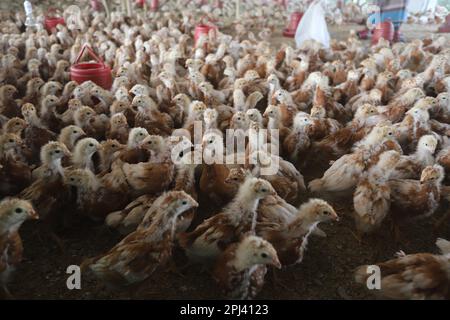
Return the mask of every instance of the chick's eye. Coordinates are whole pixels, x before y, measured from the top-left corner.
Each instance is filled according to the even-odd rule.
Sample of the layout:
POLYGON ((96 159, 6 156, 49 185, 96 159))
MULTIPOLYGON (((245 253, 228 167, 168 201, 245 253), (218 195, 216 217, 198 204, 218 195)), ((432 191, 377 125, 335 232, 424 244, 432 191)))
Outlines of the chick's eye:
POLYGON ((182 205, 187 205, 187 201, 183 200, 185 201, 182 201, 182 205))
POLYGON ((111 147, 114 148, 117 146, 114 144, 112 144, 111 147))
POLYGON ((323 211, 323 215, 328 215, 331 213, 328 211, 323 211))
POLYGON ((9 142, 12 143, 15 141, 13 139, 9 139, 9 142))
POLYGON ((55 153, 58 154, 60 153, 60 150, 55 150, 55 153))
POLYGON ((91 143, 90 142, 89 147, 93 147, 95 145, 91 143))
POLYGON ((269 256, 265 253, 261 253, 261 257, 263 258, 267 258, 269 256))
POLYGON ((14 211, 14 212, 19 214, 23 212, 23 209, 21 208, 16 208, 14 211))
POLYGON ((391 132, 389 132, 388 135, 391 136, 394 134, 391 132))
POLYGON ((75 179, 74 178, 70 178, 70 181, 74 181, 75 179))
POLYGON ((262 192, 266 192, 269 191, 265 188, 262 188, 261 190, 262 192))
POLYGON ((77 132, 78 131, 73 131, 73 134, 76 134, 77 132))

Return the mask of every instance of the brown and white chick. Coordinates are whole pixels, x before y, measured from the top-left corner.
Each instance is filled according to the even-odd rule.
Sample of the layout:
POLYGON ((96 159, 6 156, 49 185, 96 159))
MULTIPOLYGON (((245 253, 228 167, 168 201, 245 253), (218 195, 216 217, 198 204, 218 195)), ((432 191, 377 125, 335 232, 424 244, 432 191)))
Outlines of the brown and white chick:
POLYGON ((268 153, 262 150, 259 150, 250 155, 250 164, 255 164, 252 173, 253 175, 269 181, 279 196, 291 204, 295 204, 300 194, 305 192, 306 190, 304 179, 301 173, 296 169, 294 165, 278 156, 268 153))
POLYGON ((106 134, 106 138, 109 139, 114 139, 118 141, 123 144, 126 144, 127 142, 130 129, 125 115, 121 113, 117 113, 110 117, 110 126, 108 131, 106 134))
POLYGON ((174 238, 174 233, 177 217, 184 212, 194 207, 198 206, 197 202, 183 191, 172 191, 161 196, 164 198, 158 211, 148 226, 146 218, 134 233, 130 234, 105 254, 99 256, 85 261, 82 266, 83 269, 89 268, 97 278, 101 280, 108 285, 114 287, 121 287, 130 285, 143 281, 153 274, 157 268, 164 266, 169 260, 172 254, 172 250, 174 238))
POLYGON ((264 284, 264 279, 267 269, 266 265, 270 265, 280 269, 281 266, 276 251, 272 245, 267 241, 259 237, 252 235, 245 235, 239 242, 229 245, 225 251, 218 256, 214 269, 213 276, 226 297, 232 299, 238 299, 245 300, 255 298, 262 288, 264 284))
POLYGON ((216 258, 226 247, 229 244, 238 241, 240 236, 246 232, 255 230, 256 221, 256 212, 259 201, 269 195, 275 195, 276 193, 270 183, 264 180, 255 178, 249 178, 241 185, 237 194, 230 204, 223 209, 223 212, 217 214, 201 223, 194 231, 180 235, 180 244, 185 250, 188 257, 195 261, 202 261, 216 258))
POLYGON ((394 179, 418 179, 420 176, 420 172, 427 166, 433 165, 435 163, 434 154, 438 144, 436 137, 432 135, 423 135, 419 140, 415 154, 409 155, 405 155, 401 156, 400 161, 396 164, 395 169, 391 174, 390 177, 394 179))
POLYGON ((24 142, 30 149, 32 153, 32 162, 37 164, 39 157, 40 148, 50 141, 56 140, 56 135, 46 127, 42 123, 40 119, 37 114, 35 107, 31 103, 27 103, 22 106, 22 114, 26 122, 27 122, 27 126, 23 132, 24 142))
POLYGON ((120 143, 116 140, 112 139, 108 139, 100 142, 100 163, 99 167, 101 177, 105 174, 110 171, 112 164, 120 154, 120 153, 126 149, 126 145, 120 143))
POLYGON ((44 219, 52 212, 57 213, 58 209, 62 208, 68 201, 67 199, 70 195, 67 189, 64 185, 62 179, 64 172, 61 162, 63 157, 71 155, 68 150, 62 143, 51 141, 42 147, 41 152, 41 166, 34 170, 38 172, 34 174, 37 179, 28 187, 19 194, 21 198, 31 201, 39 213, 40 217, 44 219))
POLYGON ((380 227, 385 218, 388 214, 390 210, 391 191, 388 181, 392 172, 400 159, 400 154, 393 150, 382 153, 377 164, 369 169, 362 177, 358 183, 354 194, 353 199, 355 213, 354 217, 357 230, 362 233, 369 233, 380 227))
POLYGON ((70 125, 62 129, 58 137, 58 142, 62 143, 70 150, 68 151, 73 151, 74 148, 79 139, 85 137, 86 135, 84 131, 81 128, 74 125, 70 125))
POLYGON ((444 178, 444 170, 440 165, 426 166, 421 173, 420 180, 402 179, 394 179, 389 181, 389 185, 391 189, 392 210, 394 218, 398 219, 399 218, 414 219, 427 217, 433 214, 438 207, 441 197, 441 184, 444 178))
MULTIPOLYGON (((380 269, 381 275, 380 290, 376 290, 379 295, 384 298, 395 299, 426 300, 446 300, 450 299, 450 294, 449 290, 450 282, 450 242, 443 239, 438 239, 435 244, 440 248, 441 254, 420 253, 407 255, 400 251, 397 258, 376 264, 380 269)), ((355 281, 365 286, 371 273, 368 265, 364 265, 357 268, 355 272, 355 281)))
POLYGON ((128 203, 129 199, 121 193, 111 191, 105 188, 91 170, 85 169, 69 169, 65 171, 64 183, 68 185, 76 188, 76 211, 96 221, 103 221, 107 214, 112 211, 120 209, 128 203))
POLYGON ((0 202, 0 252, 1 256, 0 263, 0 286, 4 293, 8 299, 11 295, 8 290, 7 285, 16 266, 21 262, 23 251, 22 241, 18 231, 22 224, 29 219, 38 219, 39 217, 29 202, 24 200, 11 198, 9 199, 5 199, 0 202))
POLYGON ((100 143, 96 140, 92 138, 83 138, 76 143, 72 157, 72 163, 74 168, 83 169, 87 169, 95 173, 97 169, 93 158, 94 154, 100 151, 100 147, 101 147, 100 143))
POLYGON ((15 195, 28 186, 31 182, 31 169, 29 165, 20 158, 20 150, 23 143, 19 136, 11 133, 8 133, 0 135, 0 164, 2 167, 0 171, 0 196, 2 197, 15 195))
POLYGON ((289 222, 285 224, 281 224, 274 222, 261 223, 258 225, 257 232, 261 237, 272 243, 278 253, 282 265, 287 266, 299 263, 303 260, 304 255, 308 242, 309 237, 321 222, 338 221, 339 218, 332 206, 320 199, 310 199, 309 201, 301 205, 296 213, 289 222))
POLYGON ((17 117, 12 117, 14 118, 9 119, 4 125, 2 129, 3 133, 11 133, 20 136, 22 135, 22 131, 26 128, 27 124, 25 120, 17 117))
POLYGON ((350 190, 355 186, 364 170, 377 162, 380 154, 388 150, 395 150, 402 152, 401 148, 395 140, 394 133, 390 124, 383 122, 375 126, 367 136, 356 144, 353 149, 355 152, 344 155, 332 163, 331 167, 324 173, 322 178, 313 180, 309 184, 309 189, 313 192, 340 192, 345 193, 350 190))
POLYGON ((170 135, 174 127, 173 120, 169 115, 158 110, 157 104, 149 96, 139 95, 140 96, 135 96, 132 102, 132 107, 136 107, 138 111, 135 118, 135 126, 145 128, 151 134, 170 135))

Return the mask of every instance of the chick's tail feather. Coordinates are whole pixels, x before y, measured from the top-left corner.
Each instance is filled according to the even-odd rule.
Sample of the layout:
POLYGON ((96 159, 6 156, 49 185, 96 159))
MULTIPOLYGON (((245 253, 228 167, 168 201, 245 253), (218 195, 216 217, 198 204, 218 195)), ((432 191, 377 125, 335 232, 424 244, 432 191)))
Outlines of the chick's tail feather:
POLYGON ((324 183, 323 183, 322 179, 316 179, 309 182, 308 186, 310 191, 313 192, 320 192, 322 190, 323 186, 324 183))

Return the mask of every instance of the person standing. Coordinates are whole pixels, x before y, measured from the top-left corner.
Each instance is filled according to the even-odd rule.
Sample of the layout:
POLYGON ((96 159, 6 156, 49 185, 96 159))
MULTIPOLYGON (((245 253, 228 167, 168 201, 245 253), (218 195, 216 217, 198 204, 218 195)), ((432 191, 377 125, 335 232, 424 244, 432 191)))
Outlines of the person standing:
POLYGON ((401 25, 406 21, 407 17, 407 10, 408 0, 378 0, 377 4, 380 8, 380 14, 381 22, 390 19, 394 26, 395 31, 394 38, 394 42, 405 41, 400 31, 401 25))
MULTIPOLYGON (((379 8, 379 12, 374 13, 369 16, 369 20, 373 23, 379 23, 387 20, 391 20, 394 26, 394 42, 405 41, 400 31, 401 26, 405 21, 407 17, 407 10, 408 0, 374 0, 373 3, 375 5, 379 8)), ((371 31, 367 28, 358 32, 359 37, 362 39, 367 39, 371 31)))

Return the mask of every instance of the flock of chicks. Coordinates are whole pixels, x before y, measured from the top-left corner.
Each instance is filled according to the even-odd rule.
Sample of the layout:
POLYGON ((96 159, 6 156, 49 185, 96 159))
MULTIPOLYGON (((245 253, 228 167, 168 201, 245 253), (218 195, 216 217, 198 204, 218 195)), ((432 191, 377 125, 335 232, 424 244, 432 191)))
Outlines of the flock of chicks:
MULTIPOLYGON (((314 43, 299 51, 286 46, 274 52, 269 42, 271 30, 265 27, 256 35, 237 24, 234 37, 215 31, 193 43, 192 36, 196 22, 196 14, 173 11, 128 17, 114 11, 107 23, 103 13, 85 14, 80 30, 69 30, 62 25, 51 35, 44 30, 25 29, 22 16, 2 15, 0 90, 0 194, 0 285, 6 293, 11 271, 21 261, 22 245, 18 231, 24 220, 40 218, 35 227, 49 235, 63 248, 59 236, 73 219, 81 217, 102 223, 126 236, 109 251, 84 261, 81 267, 109 287, 119 288, 137 285, 171 264, 173 250, 180 248, 191 261, 212 269, 213 276, 227 297, 245 299, 254 298, 262 288, 268 265, 278 268, 301 263, 311 235, 326 236, 317 224, 340 220, 333 207, 323 199, 313 198, 301 203, 309 193, 326 197, 353 197, 355 226, 359 237, 376 231, 389 218, 395 227, 402 221, 429 217, 450 194, 445 185, 445 174, 450 172, 450 100, 450 51, 444 38, 418 40, 391 45, 383 40, 369 49, 352 34, 346 42, 333 41, 330 50, 324 50, 314 43), (262 145, 254 135, 247 137, 244 164, 198 163, 193 162, 192 141, 195 122, 202 122, 202 154, 224 153, 225 130, 234 129, 242 132, 279 129, 279 139, 262 145), (89 81, 80 84, 70 81, 68 69, 84 43, 89 43, 113 70, 114 80, 111 90, 106 90, 89 81), (329 167, 321 178, 313 180, 306 186, 301 171, 311 170, 319 161, 329 167), (273 161, 278 163, 279 171, 264 176, 262 168, 273 161), (211 205, 219 207, 217 212, 199 209, 211 205)), ((382 273, 382 295, 392 298, 450 298, 450 243, 439 238, 440 255, 424 254, 403 255, 380 265, 382 273)), ((364 266, 356 270, 356 281, 364 283, 368 275, 364 266)))

